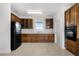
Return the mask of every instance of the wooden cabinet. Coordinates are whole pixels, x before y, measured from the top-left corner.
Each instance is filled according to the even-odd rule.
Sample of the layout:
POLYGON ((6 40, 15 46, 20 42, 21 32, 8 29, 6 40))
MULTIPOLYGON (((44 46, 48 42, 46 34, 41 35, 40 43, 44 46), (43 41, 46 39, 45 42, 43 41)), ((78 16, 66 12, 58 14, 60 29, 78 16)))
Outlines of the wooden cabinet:
POLYGON ((78 41, 73 41, 69 39, 66 39, 65 44, 66 49, 70 51, 72 53, 77 56, 79 56, 79 39, 76 40, 78 41))
POLYGON ((74 5, 65 12, 65 16, 66 26, 76 25, 76 11, 77 13, 76 8, 77 10, 76 6, 78 6, 76 4, 74 5))
POLYGON ((77 4, 76 9, 77 7, 76 12, 76 18, 77 30, 77 37, 79 37, 79 4, 77 4))
POLYGON ((78 3, 74 5, 65 12, 65 22, 66 26, 76 25, 77 27, 77 37, 79 37, 79 3, 78 3))
POLYGON ((69 39, 66 39, 65 44, 66 49, 73 53, 74 54, 76 54, 77 50, 76 51, 77 46, 76 42, 69 39))
POLYGON ((79 37, 77 40, 77 55, 79 55, 79 37))
POLYGON ((28 25, 29 28, 33 28, 33 21, 34 20, 30 19, 27 21, 28 25))
POLYGON ((16 22, 21 22, 19 17, 15 15, 12 13, 11 14, 11 21, 16 21, 14 22, 18 21, 16 22))
POLYGON ((49 29, 53 28, 53 19, 51 18, 47 18, 46 21, 46 28, 49 29))
POLYGON ((65 12, 65 19, 66 23, 65 21, 66 27, 68 23, 70 27, 70 25, 76 25, 77 27, 77 34, 76 32, 77 36, 76 41, 74 41, 70 39, 66 39, 65 41, 65 45, 66 49, 73 53, 75 55, 79 55, 79 38, 78 40, 79 36, 79 3, 78 3, 74 5, 65 12))
POLYGON ((76 25, 76 5, 75 5, 71 7, 70 10, 70 15, 71 23, 72 25, 76 25))
POLYGON ((66 26, 69 26, 71 23, 70 14, 70 10, 67 10, 65 13, 65 18, 66 26))
POLYGON ((21 21, 21 28, 25 28, 25 24, 24 26, 25 22, 24 19, 20 19, 21 21))
POLYGON ((30 19, 21 19, 21 22, 22 28, 28 29, 32 29, 33 27, 33 20, 29 18, 30 19))
POLYGON ((22 42, 54 42, 54 35, 52 34, 22 34, 22 42))

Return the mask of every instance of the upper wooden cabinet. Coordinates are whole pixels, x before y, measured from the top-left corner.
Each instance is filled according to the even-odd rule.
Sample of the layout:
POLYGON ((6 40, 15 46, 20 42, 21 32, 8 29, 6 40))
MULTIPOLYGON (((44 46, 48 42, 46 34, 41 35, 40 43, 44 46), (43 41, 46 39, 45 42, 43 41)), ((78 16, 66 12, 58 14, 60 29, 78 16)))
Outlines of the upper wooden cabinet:
POLYGON ((76 17, 77 13, 76 15, 77 11, 76 8, 77 10, 76 6, 77 8, 77 4, 74 5, 65 12, 65 16, 66 26, 76 25, 76 17))
POLYGON ((79 37, 79 3, 78 3, 74 5, 65 12, 65 22, 66 26, 76 25, 77 27, 77 37, 79 37))
POLYGON ((79 39, 79 4, 76 4, 76 18, 77 30, 77 36, 79 39))
POLYGON ((53 19, 51 18, 47 18, 46 21, 46 29, 52 29, 53 27, 53 19))
POLYGON ((65 16, 66 26, 69 26, 71 22, 70 15, 70 10, 68 10, 65 12, 65 16))
POLYGON ((76 24, 76 5, 72 6, 72 8, 70 10, 70 14, 71 24, 77 25, 76 24))
POLYGON ((12 13, 11 14, 11 21, 16 21, 21 22, 19 17, 18 17, 12 13))
POLYGON ((21 21, 22 28, 28 29, 32 29, 33 27, 33 20, 29 18, 30 19, 20 19, 21 21))

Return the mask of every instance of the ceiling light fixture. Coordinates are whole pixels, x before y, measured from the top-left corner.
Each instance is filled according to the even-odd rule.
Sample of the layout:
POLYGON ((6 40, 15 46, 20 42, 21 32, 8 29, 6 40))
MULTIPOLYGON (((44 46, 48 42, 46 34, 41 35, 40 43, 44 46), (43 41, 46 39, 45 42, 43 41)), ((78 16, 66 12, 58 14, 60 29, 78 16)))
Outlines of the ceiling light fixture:
POLYGON ((27 13, 30 14, 42 14, 42 11, 40 10, 27 10, 27 13))

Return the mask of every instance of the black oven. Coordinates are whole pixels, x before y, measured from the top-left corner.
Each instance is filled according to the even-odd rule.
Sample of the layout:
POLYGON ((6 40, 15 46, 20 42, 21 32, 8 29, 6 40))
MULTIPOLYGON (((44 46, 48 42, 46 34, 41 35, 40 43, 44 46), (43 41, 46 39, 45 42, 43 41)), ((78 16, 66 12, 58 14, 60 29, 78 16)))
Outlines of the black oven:
POLYGON ((65 32, 66 38, 71 40, 76 41, 77 34, 77 30, 76 27, 78 26, 70 26, 65 28, 65 32))

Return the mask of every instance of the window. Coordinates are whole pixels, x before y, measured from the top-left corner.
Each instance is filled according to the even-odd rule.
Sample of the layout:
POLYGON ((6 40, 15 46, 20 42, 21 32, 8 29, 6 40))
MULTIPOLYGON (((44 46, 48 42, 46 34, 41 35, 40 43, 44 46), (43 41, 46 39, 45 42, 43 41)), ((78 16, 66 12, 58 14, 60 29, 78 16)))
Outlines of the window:
POLYGON ((36 24, 36 30, 39 31, 43 30, 43 22, 39 21, 37 21, 36 24))

